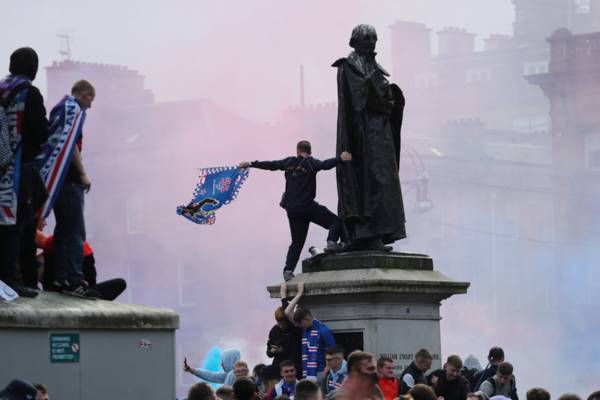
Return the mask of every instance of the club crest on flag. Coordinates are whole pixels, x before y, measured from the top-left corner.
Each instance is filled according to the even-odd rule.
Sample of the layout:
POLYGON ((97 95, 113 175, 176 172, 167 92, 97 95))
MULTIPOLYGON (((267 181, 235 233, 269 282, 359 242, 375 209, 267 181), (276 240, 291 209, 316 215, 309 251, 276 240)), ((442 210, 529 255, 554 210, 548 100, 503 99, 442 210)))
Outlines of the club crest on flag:
POLYGON ((236 198, 239 191, 249 174, 249 170, 231 166, 233 167, 202 168, 200 171, 198 179, 193 195, 193 199, 185 206, 177 206, 177 214, 181 215, 189 220, 198 224, 214 224, 215 220, 215 212, 224 205, 228 204, 236 198))

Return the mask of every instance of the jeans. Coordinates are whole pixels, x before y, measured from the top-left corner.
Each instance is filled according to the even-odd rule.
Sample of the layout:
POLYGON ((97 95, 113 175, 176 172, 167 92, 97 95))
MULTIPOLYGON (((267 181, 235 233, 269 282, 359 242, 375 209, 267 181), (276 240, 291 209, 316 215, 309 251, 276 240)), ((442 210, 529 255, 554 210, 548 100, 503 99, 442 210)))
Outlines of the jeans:
POLYGON ((342 229, 342 225, 340 219, 333 213, 325 207, 314 202, 312 204, 299 210, 287 211, 292 241, 288 250, 284 271, 294 271, 306 239, 310 223, 313 222, 329 230, 327 241, 337 242, 341 235, 342 229))
POLYGON ((81 184, 72 182, 64 182, 59 192, 53 209, 55 214, 56 224, 54 231, 55 271, 56 279, 60 282, 68 281, 70 285, 75 286, 79 285, 83 279, 83 244, 86 238, 84 218, 84 192, 81 184))

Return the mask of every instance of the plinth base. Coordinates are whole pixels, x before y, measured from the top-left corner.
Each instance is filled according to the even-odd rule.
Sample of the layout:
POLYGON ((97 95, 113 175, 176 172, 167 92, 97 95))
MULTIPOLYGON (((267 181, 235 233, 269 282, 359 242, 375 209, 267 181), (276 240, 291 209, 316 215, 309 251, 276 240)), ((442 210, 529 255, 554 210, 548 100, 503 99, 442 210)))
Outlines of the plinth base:
MULTIPOLYGON (((347 352, 357 349, 368 351, 379 357, 386 356, 394 360, 394 367, 398 375, 411 363, 417 350, 427 348, 434 357, 432 368, 441 367, 440 308, 441 301, 453 295, 466 293, 469 283, 455 281, 434 270, 432 259, 426 255, 367 251, 316 256, 303 262, 303 272, 287 283, 289 296, 296 295, 296 284, 301 281, 305 283, 305 293, 300 302, 301 306, 309 308, 315 317, 328 325, 333 332, 337 342, 343 345, 347 352)), ((279 286, 269 286, 270 297, 279 297, 279 286)))

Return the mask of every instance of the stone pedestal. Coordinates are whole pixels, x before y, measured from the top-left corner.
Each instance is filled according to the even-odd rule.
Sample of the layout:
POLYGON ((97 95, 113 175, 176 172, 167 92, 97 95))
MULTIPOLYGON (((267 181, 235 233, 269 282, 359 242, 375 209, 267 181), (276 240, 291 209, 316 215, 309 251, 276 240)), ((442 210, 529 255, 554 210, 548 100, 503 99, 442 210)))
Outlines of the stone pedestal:
POLYGON ((101 300, 80 299, 55 293, 43 292, 35 299, 20 298, 10 303, 0 301, 0 387, 4 388, 12 379, 18 378, 47 384, 51 398, 77 400, 135 399, 156 400, 175 398, 175 331, 179 326, 179 317, 173 310, 122 304, 101 300))
MULTIPOLYGON (((328 255, 320 255, 303 261, 303 272, 288 282, 288 295, 295 296, 297 282, 305 281, 305 293, 300 302, 301 306, 309 308, 315 317, 328 325, 339 342, 348 352, 359 348, 372 353, 379 357, 384 355, 393 359, 397 375, 410 364, 416 351, 422 348, 428 349, 434 357, 432 368, 441 368, 440 314, 439 310, 441 301, 453 295, 466 293, 469 283, 455 281, 434 270, 432 258, 417 254, 373 252, 366 251, 328 255)), ((268 290, 272 298, 279 297, 279 286, 269 286, 268 290)))

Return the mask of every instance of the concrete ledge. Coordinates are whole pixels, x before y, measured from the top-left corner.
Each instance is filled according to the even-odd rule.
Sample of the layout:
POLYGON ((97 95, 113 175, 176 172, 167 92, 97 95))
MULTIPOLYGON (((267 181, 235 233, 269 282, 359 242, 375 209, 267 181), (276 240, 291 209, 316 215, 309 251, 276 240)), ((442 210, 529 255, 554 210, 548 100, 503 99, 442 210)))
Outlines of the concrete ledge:
MULTIPOLYGON (((367 293, 406 294, 416 295, 441 300, 456 294, 465 294, 469 286, 469 282, 456 282, 437 271, 419 270, 393 269, 369 268, 371 269, 359 269, 312 272, 300 274, 288 282, 288 293, 291 297, 296 294, 296 284, 301 281, 305 283, 305 297, 350 294, 356 295, 367 293)), ((272 298, 279 298, 279 286, 268 286, 268 290, 272 298)))
POLYGON ((410 253, 380 252, 373 251, 360 251, 356 252, 342 253, 327 255, 320 255, 303 260, 302 267, 303 272, 311 272, 341 270, 364 269, 374 268, 387 269, 422 270, 433 271, 433 262, 432 258, 426 255, 410 253))
POLYGON ((49 292, 42 292, 36 299, 20 298, 12 302, 0 301, 0 328, 89 329, 126 329, 171 330, 179 328, 179 316, 172 310, 164 308, 157 308, 117 303, 103 300, 87 300, 49 292))

